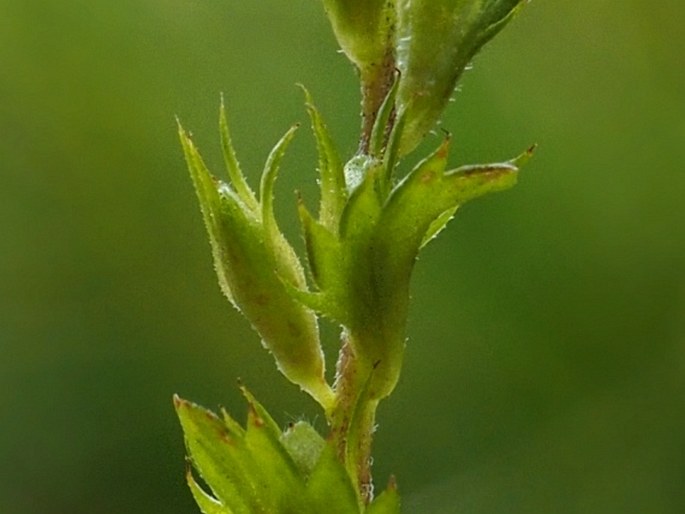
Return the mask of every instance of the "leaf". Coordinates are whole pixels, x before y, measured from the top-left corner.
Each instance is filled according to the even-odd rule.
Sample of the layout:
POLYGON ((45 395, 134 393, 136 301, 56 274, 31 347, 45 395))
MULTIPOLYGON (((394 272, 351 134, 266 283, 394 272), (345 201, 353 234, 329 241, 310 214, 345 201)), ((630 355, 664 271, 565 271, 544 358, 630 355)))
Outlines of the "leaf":
POLYGON ((383 191, 383 198, 386 198, 389 191, 393 184, 393 176, 395 168, 399 160, 399 153, 406 117, 406 112, 402 110, 396 113, 394 124, 391 132, 389 136, 387 146, 383 155, 384 177, 382 182, 387 189, 383 191))
POLYGON ((220 120, 220 131, 223 155, 225 163, 231 182, 240 198, 247 208, 256 212, 258 208, 258 204, 253 192, 247 183, 245 178, 240 168, 231 140, 224 102, 223 94, 221 97, 220 120))
POLYGON ((197 483, 189 470, 186 477, 193 496, 204 514, 318 514, 328 511, 343 514, 358 514, 354 491, 342 465, 338 462, 330 447, 310 425, 303 423, 283 434, 271 416, 246 388, 240 387, 248 405, 248 416, 245 430, 224 411, 224 419, 193 403, 174 397, 176 410, 182 425, 190 460, 214 495, 209 494, 197 483), (349 510, 351 496, 353 509, 349 510))
POLYGON ((446 139, 434 153, 422 161, 391 192, 384 204, 379 202, 375 178, 376 168, 369 169, 364 180, 353 193, 344 211, 340 226, 341 262, 344 292, 330 301, 343 306, 346 314, 343 325, 348 329, 356 357, 363 360, 367 369, 373 369, 369 386, 369 400, 377 400, 388 395, 397 383, 403 355, 409 298, 410 277, 420 248, 443 228, 457 208, 465 202, 489 192, 505 189, 515 184, 518 170, 514 161, 487 165, 466 166, 445 173, 450 139, 446 139))
POLYGON ((233 512, 219 501, 204 491, 197 483, 189 470, 186 475, 187 482, 191 490, 193 496, 203 514, 233 514, 233 512))
POLYGON ((319 219, 322 225, 333 233, 337 233, 340 215, 347 199, 347 194, 342 163, 333 141, 319 112, 314 105, 311 95, 305 87, 300 85, 305 94, 306 106, 311 122, 312 130, 316 138, 319 161, 320 187, 320 198, 319 219))
POLYGON ((279 231, 273 216, 273 186, 283 154, 294 133, 295 128, 290 129, 273 150, 267 162, 261 184, 261 212, 250 209, 230 187, 212 177, 188 135, 179 127, 179 133, 210 239, 215 266, 222 289, 231 302, 242 312, 262 338, 265 347, 270 350, 284 375, 309 393, 326 409, 332 401, 332 391, 324 377, 324 360, 319 338, 317 321, 314 313, 290 295, 284 281, 296 288, 306 288, 303 270, 294 251, 279 231))
POLYGON ((366 510, 366 514, 400 514, 400 499, 394 479, 392 477, 386 490, 382 493, 370 504, 366 510))
POLYGON ((449 146, 449 139, 446 139, 440 147, 430 156, 419 164, 415 168, 392 192, 379 221, 379 226, 384 228, 377 234, 384 247, 396 249, 389 260, 391 270, 398 266, 397 274, 407 274, 418 252, 419 248, 442 229, 457 207, 472 199, 490 192, 506 189, 515 184, 518 168, 510 162, 493 164, 464 166, 449 172, 444 172, 449 146))
POLYGON ((340 239, 344 241, 361 237, 372 229, 381 211, 381 204, 377 187, 377 180, 382 171, 382 163, 369 159, 359 171, 361 175, 361 182, 353 191, 342 213, 340 223, 340 239))
POLYGON ((249 406, 245 442, 252 457, 258 464, 265 479, 260 485, 257 494, 270 500, 266 507, 266 512, 302 512, 304 500, 304 476, 298 471, 297 467, 280 440, 281 433, 277 425, 268 413, 245 388, 241 388, 249 406))
POLYGON ((289 144, 290 144, 299 125, 295 125, 289 129, 273 148, 268 157, 262 176, 260 186, 260 199, 262 211, 262 220, 268 233, 275 235, 280 233, 275 220, 273 208, 273 190, 275 181, 277 177, 281 161, 289 144))
POLYGON ((503 28, 527 0, 412 0, 412 2, 398 2, 397 65, 401 72, 397 109, 406 111, 407 117, 400 154, 405 155, 415 148, 428 131, 432 129, 442 113, 454 91, 457 82, 464 70, 479 50, 503 28))
POLYGON ((338 461, 333 446, 329 444, 323 449, 319 461, 313 470, 307 484, 307 496, 312 513, 319 514, 358 514, 360 509, 355 489, 343 465, 338 461))
POLYGON ((218 220, 218 213, 220 209, 220 199, 217 184, 217 180, 212 177, 192 141, 181 126, 179 121, 178 125, 179 135, 186 160, 197 195, 206 229, 209 235, 211 248, 220 287, 225 296, 235 305, 230 283, 222 265, 223 257, 221 230, 218 220))
POLYGON ((424 236, 420 246, 422 248, 435 238, 445 227, 453 217, 459 206, 455 206, 445 211, 434 220, 430 225, 424 236))
POLYGON ((187 450, 194 466, 222 504, 229 508, 234 514, 252 514, 263 511, 261 507, 262 498, 257 496, 256 483, 261 479, 258 475, 259 469, 249 452, 241 436, 231 432, 223 422, 211 412, 190 402, 174 397, 174 403, 184 432, 187 450))
POLYGON ((298 211, 303 233, 307 255, 307 260, 312 278, 316 286, 321 290, 326 289, 332 285, 330 281, 335 281, 336 275, 335 271, 336 265, 335 261, 339 255, 339 242, 335 236, 322 224, 316 221, 309 212, 301 200, 298 203, 298 211))

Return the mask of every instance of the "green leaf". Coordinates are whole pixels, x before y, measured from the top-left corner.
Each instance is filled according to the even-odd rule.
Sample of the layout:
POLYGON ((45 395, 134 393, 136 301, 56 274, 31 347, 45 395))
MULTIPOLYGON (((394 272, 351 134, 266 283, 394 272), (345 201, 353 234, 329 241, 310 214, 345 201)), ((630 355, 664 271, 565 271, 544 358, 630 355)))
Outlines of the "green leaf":
POLYGON ((253 192, 247 183, 245 178, 241 170, 232 143, 224 103, 224 99, 222 94, 221 98, 220 119, 220 131, 223 155, 226 167, 231 181, 239 197, 246 206, 251 210, 256 212, 258 208, 258 204, 253 192))
POLYGON ((338 460, 332 445, 328 444, 323 450, 319 461, 313 470, 307 484, 307 498, 312 513, 321 514, 358 514, 360 509, 355 489, 344 467, 338 460))
POLYGON ((343 465, 339 462, 332 445, 328 443, 307 423, 299 422, 282 434, 274 420, 248 390, 241 388, 249 406, 246 430, 224 412, 224 421, 204 408, 176 397, 174 401, 183 429, 190 460, 214 495, 209 494, 195 481, 189 469, 186 477, 193 496, 204 514, 356 514, 360 514, 360 505, 353 485, 343 465))
POLYGON ((340 238, 347 241, 361 238, 371 230, 381 211, 381 204, 378 186, 378 177, 383 173, 382 164, 374 159, 365 161, 363 166, 354 172, 360 172, 361 182, 353 191, 342 213, 340 223, 340 238))
POLYGON ((229 278, 227 277, 223 263, 223 256, 222 233, 217 214, 220 210, 220 201, 218 181, 210 174, 195 146, 178 122, 179 135, 188 167, 194 184, 206 228, 208 232, 213 256, 220 287, 222 291, 231 303, 235 304, 229 278))
POLYGON ((222 289, 231 302, 242 312, 262 338, 265 347, 271 351, 280 369, 286 377, 304 389, 326 408, 330 406, 333 394, 324 377, 324 360, 319 338, 316 315, 290 295, 284 281, 297 288, 306 288, 304 273, 295 253, 280 232, 273 217, 273 202, 272 191, 280 160, 295 129, 290 130, 274 149, 267 163, 261 185, 261 212, 250 209, 230 187, 212 177, 192 142, 183 129, 179 127, 180 136, 210 239, 216 269, 222 289))
POLYGON ((291 295, 307 307, 339 323, 343 323, 346 318, 345 310, 346 304, 340 300, 344 297, 346 277, 341 256, 343 250, 339 239, 313 218, 301 201, 298 206, 305 244, 310 273, 319 292, 313 293, 286 285, 291 295))
POLYGON ((406 117, 405 111, 400 111, 396 113, 394 122, 383 157, 383 164, 385 171, 383 183, 387 189, 383 191, 383 198, 386 198, 389 191, 393 184, 393 176, 395 168, 399 160, 399 153, 406 117))
POLYGON ((339 239, 322 224, 316 221, 305 207, 301 199, 298 203, 298 210, 304 238, 310 272, 316 286, 321 290, 326 290, 334 286, 339 278, 337 272, 337 262, 339 258, 340 246, 339 239))
POLYGON ((304 86, 300 85, 305 94, 306 106, 311 122, 313 132, 316 138, 319 162, 320 186, 320 197, 319 219, 322 225, 335 234, 338 229, 338 223, 342 210, 347 199, 347 193, 342 163, 334 143, 320 114, 314 105, 310 93, 304 86))
POLYGON ((385 231, 391 235, 399 247, 406 246, 409 241, 414 242, 423 240, 425 236, 436 230, 444 220, 444 213, 472 199, 487 193, 507 189, 515 184, 518 168, 511 162, 482 165, 468 165, 448 172, 444 172, 450 139, 446 139, 434 154, 420 163, 393 191, 383 212, 382 222, 387 222, 385 231), (436 219, 440 219, 437 225, 431 226, 436 219))
POLYGON ((322 290, 326 294, 334 294, 330 303, 342 306, 344 317, 341 322, 348 329, 356 357, 363 360, 365 369, 372 370, 368 401, 373 401, 387 396, 393 389, 398 379, 403 356, 411 274, 420 248, 443 228, 457 208, 465 202, 489 192, 505 189, 515 184, 518 169, 515 163, 522 162, 522 158, 509 162, 486 165, 466 166, 445 173, 449 144, 447 138, 436 151, 417 165, 409 175, 395 187, 383 204, 379 199, 376 177, 382 170, 373 167, 367 168, 365 179, 353 193, 343 213, 340 228, 340 256, 336 280, 343 284, 338 290, 331 288, 322 290))
POLYGON ((378 496, 368 507, 365 514, 400 514, 400 499, 394 479, 392 477, 390 483, 385 491, 378 496))
POLYGON ((234 514, 232 510, 225 506, 219 501, 204 491, 197 483, 193 477, 191 471, 189 470, 186 475, 186 479, 193 496, 203 514, 234 514))
POLYGON ((262 220, 269 233, 276 234, 280 234, 275 219, 273 209, 273 190, 275 181, 278 175, 280 164, 287 148, 294 137, 295 131, 299 128, 298 124, 289 129, 273 148, 268 157, 262 176, 260 186, 260 199, 262 211, 262 220))
POLYGON ((527 0, 414 0, 399 3, 397 42, 397 65, 401 72, 397 109, 406 111, 407 117, 400 154, 405 155, 415 148, 427 132, 432 129, 442 113, 454 91, 457 82, 466 67, 482 46, 495 36, 524 4, 527 0))
POLYGON ((445 172, 446 163, 450 139, 446 139, 440 147, 430 156, 419 164, 392 192, 379 221, 379 227, 384 227, 378 234, 378 242, 388 256, 382 268, 387 275, 389 283, 403 283, 409 275, 419 250, 444 227, 459 206, 472 199, 487 193, 507 189, 515 184, 518 168, 510 162, 496 164, 464 166, 453 171, 445 172))
POLYGON ((445 211, 434 220, 430 225, 424 236, 420 246, 422 248, 436 237, 445 227, 454 216, 459 206, 455 206, 445 211))
POLYGON ((241 435, 233 433, 221 420, 208 410, 175 396, 174 402, 184 433, 188 454, 193 464, 220 502, 236 514, 249 514, 262 511, 262 498, 258 497, 256 484, 262 479, 259 475, 259 469, 251 455, 241 435))
POLYGON ((304 503, 304 477, 300 472, 286 449, 281 442, 281 434, 278 426, 268 413, 245 388, 241 388, 243 393, 248 401, 249 406, 245 442, 252 457, 258 464, 265 479, 257 493, 271 500, 266 508, 266 512, 282 513, 295 512, 302 512, 304 503))

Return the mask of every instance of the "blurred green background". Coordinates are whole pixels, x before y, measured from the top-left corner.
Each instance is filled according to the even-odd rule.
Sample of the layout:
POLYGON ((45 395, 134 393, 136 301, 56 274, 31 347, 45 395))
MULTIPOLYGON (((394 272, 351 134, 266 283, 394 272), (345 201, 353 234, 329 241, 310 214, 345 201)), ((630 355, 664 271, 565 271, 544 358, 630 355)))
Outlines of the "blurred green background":
MULTIPOLYGON (((302 417, 324 426, 314 406, 281 378, 249 327, 221 296, 213 275, 208 243, 177 140, 174 115, 183 120, 217 173, 220 162, 217 123, 219 93, 225 94, 239 157, 254 182, 271 145, 294 121, 307 121, 296 81, 308 85, 346 156, 356 149, 358 94, 354 73, 337 50, 319 2, 263 0, 0 0, 0 514, 197 513, 185 485, 182 437, 170 400, 175 392, 211 407, 221 404, 239 416, 245 409, 235 385, 240 376, 282 423, 302 417)), ((508 513, 679 514, 685 512, 685 173, 685 5, 680 1, 538 0, 485 49, 466 76, 442 124, 454 134, 452 164, 507 159, 536 141, 540 149, 515 189, 468 205, 422 257, 415 275, 406 368, 396 394, 380 410, 374 469, 379 487, 395 472, 409 513, 502 514, 508 513)), ((314 202, 315 158, 311 134, 302 129, 284 164, 277 197, 286 232, 298 245, 293 190, 298 188, 314 202)), ((329 350, 335 347, 333 331, 327 331, 329 350)))

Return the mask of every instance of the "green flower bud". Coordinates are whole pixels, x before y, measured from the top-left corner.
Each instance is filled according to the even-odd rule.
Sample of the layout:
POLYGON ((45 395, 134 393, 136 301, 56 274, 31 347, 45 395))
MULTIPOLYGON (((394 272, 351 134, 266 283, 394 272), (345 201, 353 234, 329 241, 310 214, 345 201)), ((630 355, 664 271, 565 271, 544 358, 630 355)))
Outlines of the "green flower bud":
POLYGON ((261 182, 260 201, 256 201, 239 168, 231 145, 223 110, 221 122, 225 158, 233 187, 212 177, 198 151, 187 134, 179 127, 181 140, 211 242, 216 270, 222 290, 235 307, 249 320, 262 339, 264 346, 273 354, 280 370, 287 378, 308 392, 325 408, 331 404, 333 394, 324 377, 324 360, 319 338, 317 320, 313 312, 291 297, 285 286, 306 288, 303 270, 293 250, 279 230, 273 216, 273 186, 281 158, 294 133, 295 126, 282 138, 269 156, 261 182))
POLYGON ((398 109, 405 111, 406 118, 400 153, 405 154, 413 150, 428 131, 432 129, 453 93, 458 79, 476 53, 505 26, 526 0, 404 0, 399 4, 397 34, 397 65, 401 73, 398 97, 398 109))

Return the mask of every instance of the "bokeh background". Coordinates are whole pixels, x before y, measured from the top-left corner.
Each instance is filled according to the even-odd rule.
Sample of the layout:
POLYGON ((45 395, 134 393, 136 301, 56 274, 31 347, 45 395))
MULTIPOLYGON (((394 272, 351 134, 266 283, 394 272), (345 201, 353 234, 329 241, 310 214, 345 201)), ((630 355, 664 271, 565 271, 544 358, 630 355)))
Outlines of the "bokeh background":
MULTIPOLYGON (((246 324, 221 296, 213 275, 208 243, 177 140, 174 116, 191 129, 211 166, 220 173, 217 115, 220 91, 226 95, 238 154, 253 183, 272 144, 295 121, 307 121, 296 81, 309 86, 345 156, 355 151, 358 99, 355 75, 336 47, 319 2, 263 0, 0 0, 0 513, 5 514, 197 513, 183 481, 183 443, 170 398, 174 392, 209 406, 223 405, 240 417, 245 410, 235 383, 240 376, 282 423, 302 417, 324 427, 315 406, 282 379, 246 324)), ((454 134, 452 164, 507 159, 536 141, 540 149, 514 190, 469 204, 423 255, 416 270, 406 367, 396 394, 380 410, 374 470, 380 486, 395 472, 409 513, 502 514, 680 514, 685 512, 685 63, 685 5, 679 0, 537 0, 477 58, 474 69, 467 73, 442 125, 454 134)), ((298 244, 293 190, 315 202, 315 157, 312 137, 304 128, 286 158, 278 187, 278 205, 286 233, 298 244)), ((327 328, 327 349, 335 348, 335 333, 327 328)))

